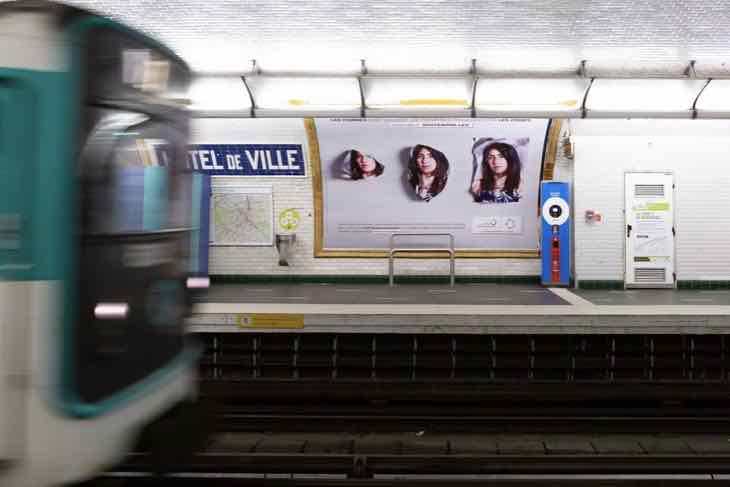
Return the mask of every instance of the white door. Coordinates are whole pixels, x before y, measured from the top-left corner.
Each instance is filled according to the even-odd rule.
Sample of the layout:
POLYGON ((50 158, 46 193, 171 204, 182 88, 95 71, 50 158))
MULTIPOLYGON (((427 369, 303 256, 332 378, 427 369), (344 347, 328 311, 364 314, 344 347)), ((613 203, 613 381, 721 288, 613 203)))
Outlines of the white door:
POLYGON ((673 174, 667 173, 627 172, 625 176, 625 208, 626 262, 625 277, 626 287, 675 287, 675 265, 673 179, 673 174))

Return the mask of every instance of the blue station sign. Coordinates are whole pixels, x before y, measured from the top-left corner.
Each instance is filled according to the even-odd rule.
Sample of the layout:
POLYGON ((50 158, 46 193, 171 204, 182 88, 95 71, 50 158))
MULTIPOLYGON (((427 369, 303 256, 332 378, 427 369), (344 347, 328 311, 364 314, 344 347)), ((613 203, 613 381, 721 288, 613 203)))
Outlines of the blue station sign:
POLYGON ((190 169, 210 175, 231 176, 306 176, 303 145, 298 144, 204 144, 188 146, 188 162, 190 169))

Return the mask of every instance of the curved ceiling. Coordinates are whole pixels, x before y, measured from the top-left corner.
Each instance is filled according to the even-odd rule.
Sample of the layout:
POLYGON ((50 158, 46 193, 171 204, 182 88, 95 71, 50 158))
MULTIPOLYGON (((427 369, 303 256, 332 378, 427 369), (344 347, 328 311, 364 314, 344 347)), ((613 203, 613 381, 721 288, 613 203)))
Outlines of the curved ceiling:
POLYGON ((370 72, 417 71, 446 72, 467 71, 474 57, 480 71, 568 73, 575 70, 583 58, 594 73, 681 75, 690 60, 696 60, 701 68, 714 75, 730 74, 730 29, 730 3, 725 0, 651 0, 639 2, 632 0, 512 0, 490 1, 466 0, 394 0, 372 1, 310 0, 279 2, 260 0, 213 0, 205 2, 194 0, 69 0, 65 3, 98 11, 147 32, 168 44, 197 71, 247 73, 254 58, 264 72, 328 71, 357 72, 361 59, 365 59, 370 72))

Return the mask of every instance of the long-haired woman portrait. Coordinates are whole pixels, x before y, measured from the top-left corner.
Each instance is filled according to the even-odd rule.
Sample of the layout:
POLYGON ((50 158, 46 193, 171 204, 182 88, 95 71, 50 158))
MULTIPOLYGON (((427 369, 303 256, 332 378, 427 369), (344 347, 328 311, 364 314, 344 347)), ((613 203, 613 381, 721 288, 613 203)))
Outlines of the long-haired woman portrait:
POLYGON ((353 149, 345 153, 343 164, 342 172, 344 179, 359 180, 378 177, 384 172, 385 167, 372 156, 363 152, 353 149))
POLYGON ((418 144, 412 149, 408 167, 408 181, 413 190, 418 198, 425 201, 429 201, 441 193, 447 184, 449 169, 449 164, 448 160, 444 154, 438 150, 426 145, 418 144))
POLYGON ((478 153, 482 158, 476 174, 481 174, 481 178, 476 177, 471 189, 475 202, 490 203, 509 203, 518 202, 522 196, 522 164, 518 152, 514 145, 499 141, 488 142, 478 153))

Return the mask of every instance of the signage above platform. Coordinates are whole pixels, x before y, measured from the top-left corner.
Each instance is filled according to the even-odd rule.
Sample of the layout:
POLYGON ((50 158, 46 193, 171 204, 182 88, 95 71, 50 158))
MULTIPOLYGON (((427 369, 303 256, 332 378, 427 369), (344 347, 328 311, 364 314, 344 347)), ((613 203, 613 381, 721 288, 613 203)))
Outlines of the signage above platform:
POLYGON ((215 176, 277 176, 300 177, 306 176, 304 154, 304 150, 302 144, 203 144, 188 146, 188 165, 191 170, 215 176))

